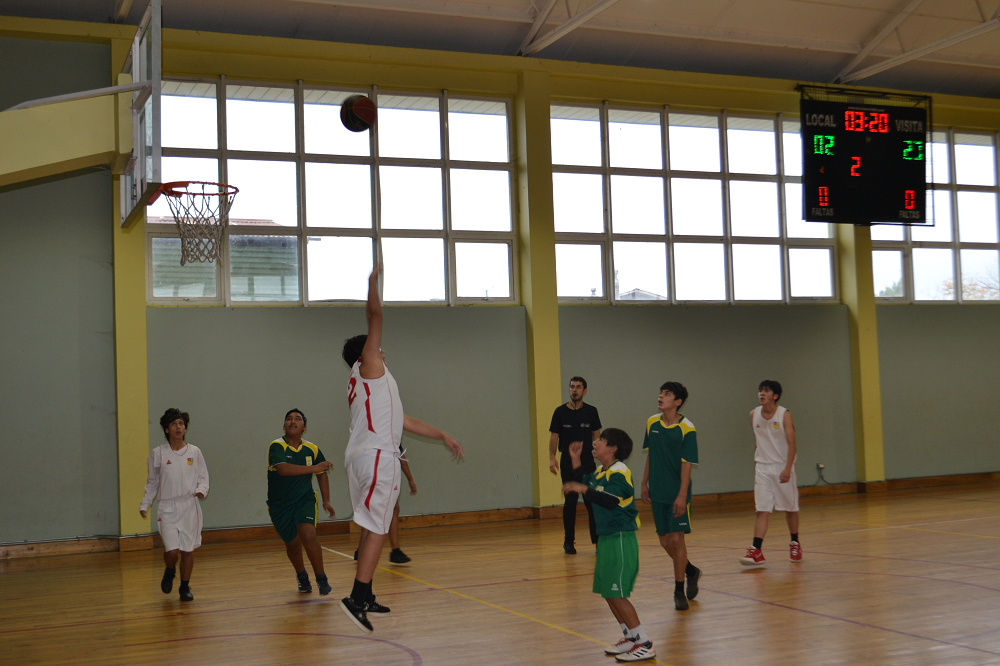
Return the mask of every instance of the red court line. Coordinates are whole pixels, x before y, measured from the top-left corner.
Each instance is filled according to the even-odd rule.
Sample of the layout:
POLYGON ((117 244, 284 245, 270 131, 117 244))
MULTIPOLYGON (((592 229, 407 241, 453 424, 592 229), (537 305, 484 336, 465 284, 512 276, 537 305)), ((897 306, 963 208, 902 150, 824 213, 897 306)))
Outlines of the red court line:
POLYGON ((122 647, 133 647, 200 640, 226 638, 244 638, 250 636, 318 636, 361 640, 390 645, 408 654, 411 658, 414 666, 422 666, 422 657, 413 649, 399 643, 383 639, 365 636, 355 636, 329 633, 313 632, 255 632, 253 633, 212 635, 176 639, 172 639, 126 644, 122 647))
MULTIPOLYGON (((894 561, 933 564, 941 566, 947 566, 969 568, 992 571, 1000 571, 1000 568, 971 565, 960 563, 935 561, 919 559, 877 556, 848 553, 834 553, 823 551, 809 550, 808 554, 816 554, 840 557, 848 557, 894 561)), ((745 547, 715 546, 701 546, 688 544, 687 549, 704 549, 727 550, 740 552, 745 551, 745 547)), ((640 547, 648 547, 663 548, 657 544, 640 544, 640 547)))
MULTIPOLYGON (((974 651, 995 656, 1000 656, 1000 652, 996 652, 920 635, 840 617, 769 601, 729 592, 724 592, 702 587, 701 589, 727 596, 757 603, 785 609, 824 618, 851 624, 865 628, 878 630, 911 638, 933 642, 940 644, 974 651)), ((640 576, 673 585, 675 581, 639 574, 640 576)))

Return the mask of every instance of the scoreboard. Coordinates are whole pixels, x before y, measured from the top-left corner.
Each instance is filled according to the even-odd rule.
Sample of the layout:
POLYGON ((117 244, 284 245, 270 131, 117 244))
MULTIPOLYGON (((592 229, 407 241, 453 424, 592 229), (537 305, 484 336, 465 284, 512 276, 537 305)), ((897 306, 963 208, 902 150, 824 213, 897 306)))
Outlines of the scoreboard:
POLYGON ((927 212, 927 162, 929 158, 930 98, 887 95, 882 98, 870 92, 849 93, 815 88, 811 96, 804 87, 800 103, 803 158, 803 219, 808 221, 857 224, 888 223, 931 226, 934 217, 927 212), (826 99, 816 99, 816 92, 826 93, 826 99))

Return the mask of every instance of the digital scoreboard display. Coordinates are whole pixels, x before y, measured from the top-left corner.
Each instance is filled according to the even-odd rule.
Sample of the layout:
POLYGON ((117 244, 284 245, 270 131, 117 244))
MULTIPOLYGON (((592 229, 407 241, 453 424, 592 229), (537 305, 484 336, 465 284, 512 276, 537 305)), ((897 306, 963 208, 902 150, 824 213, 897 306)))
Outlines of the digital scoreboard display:
POLYGON ((832 94, 825 89, 813 89, 826 94, 827 99, 809 98, 805 89, 800 103, 803 158, 803 219, 807 221, 856 224, 887 223, 914 225, 931 225, 933 218, 926 209, 927 170, 930 100, 893 95, 881 100, 870 92, 851 95, 842 91, 832 94))

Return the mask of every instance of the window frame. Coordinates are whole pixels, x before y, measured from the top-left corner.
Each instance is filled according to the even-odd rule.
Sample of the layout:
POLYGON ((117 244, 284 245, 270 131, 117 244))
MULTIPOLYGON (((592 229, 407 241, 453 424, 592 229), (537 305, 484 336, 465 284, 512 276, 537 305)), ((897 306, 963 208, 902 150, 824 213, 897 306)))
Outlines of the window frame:
POLYGON ((872 250, 893 250, 902 252, 902 258, 904 295, 899 297, 882 297, 875 295, 877 304, 973 304, 986 306, 1000 304, 1000 300, 964 299, 962 285, 961 250, 994 250, 1000 252, 1000 131, 991 132, 973 131, 949 126, 946 130, 935 130, 934 133, 943 132, 947 141, 949 183, 927 183, 928 191, 946 191, 950 193, 952 240, 947 242, 931 241, 913 241, 909 225, 897 225, 903 227, 903 241, 872 240, 872 250), (955 293, 954 298, 933 300, 916 299, 913 263, 913 249, 950 249, 952 253, 952 281, 955 293), (996 182, 993 186, 963 185, 957 183, 957 167, 955 161, 955 134, 972 134, 990 137, 993 141, 996 182), (958 204, 959 192, 982 192, 994 194, 998 208, 998 241, 993 243, 961 242, 960 235, 958 204))
POLYGON ((716 172, 673 170, 669 158, 669 121, 671 106, 665 105, 657 108, 612 104, 607 101, 600 104, 585 104, 552 99, 551 106, 599 109, 602 164, 596 167, 552 164, 553 173, 597 174, 602 177, 604 231, 599 233, 555 232, 556 244, 600 245, 602 249, 603 297, 558 297, 560 304, 621 304, 641 306, 664 305, 738 305, 840 303, 836 238, 831 229, 828 238, 788 238, 784 187, 786 183, 801 183, 801 176, 786 176, 784 172, 783 115, 732 114, 733 118, 766 119, 772 121, 775 133, 776 175, 730 174, 728 155, 728 110, 710 112, 702 110, 673 109, 685 114, 712 116, 718 118, 720 170, 716 172), (622 234, 613 232, 611 214, 611 175, 655 176, 663 179, 665 234, 622 234), (614 296, 614 242, 665 242, 668 298, 657 300, 621 300, 614 296), (611 167, 610 162, 609 114, 612 110, 658 113, 660 117, 661 169, 611 167), (713 180, 721 183, 723 233, 718 236, 674 235, 672 221, 672 181, 674 177, 713 180), (674 253, 675 244, 687 242, 723 244, 726 298, 722 300, 681 300, 677 298, 674 253), (768 300, 735 300, 733 269, 733 244, 780 245, 782 299, 768 300), (733 236, 731 231, 730 187, 732 181, 776 183, 778 193, 779 233, 778 237, 753 237, 733 236), (788 250, 799 247, 830 249, 832 293, 831 297, 791 297, 788 250))
POLYGON ((296 178, 296 226, 266 227, 229 223, 223 235, 223 261, 216 263, 218 294, 215 298, 173 298, 154 297, 152 291, 152 237, 178 237, 175 225, 146 223, 146 246, 147 304, 152 305, 296 306, 361 306, 365 301, 342 299, 315 301, 309 299, 308 266, 308 237, 365 237, 373 239, 373 266, 381 255, 381 240, 386 237, 443 239, 444 283, 445 298, 440 301, 391 301, 384 304, 391 306, 516 305, 520 302, 517 253, 516 161, 512 128, 512 99, 450 94, 447 90, 381 91, 376 84, 368 88, 309 85, 300 80, 294 83, 228 79, 224 75, 217 78, 169 77, 170 82, 214 84, 216 92, 218 145, 216 149, 163 148, 163 157, 188 157, 216 159, 218 164, 218 182, 228 183, 228 159, 238 159, 295 163, 296 178), (305 92, 314 90, 369 95, 378 107, 379 94, 437 99, 440 125, 441 154, 435 159, 381 157, 377 151, 377 126, 369 132, 369 156, 354 156, 307 153, 305 149, 305 92), (299 299, 293 301, 236 301, 232 299, 230 273, 230 239, 231 235, 248 236, 295 236, 298 240, 299 299), (226 106, 228 86, 240 85, 288 89, 293 91, 295 127, 295 151, 290 153, 261 151, 230 150, 227 144, 226 106), (309 227, 306 207, 306 163, 358 164, 370 166, 372 206, 372 226, 368 228, 309 227), (379 187, 379 168, 383 166, 425 166, 442 169, 442 230, 382 229, 381 224, 381 205, 379 187), (509 232, 483 231, 461 231, 452 229, 450 172, 452 168, 508 172, 511 224, 509 232), (507 162, 455 161, 450 158, 448 126, 448 101, 456 99, 501 103, 505 105, 507 126, 507 162), (507 245, 509 297, 457 297, 455 243, 477 242, 507 245))

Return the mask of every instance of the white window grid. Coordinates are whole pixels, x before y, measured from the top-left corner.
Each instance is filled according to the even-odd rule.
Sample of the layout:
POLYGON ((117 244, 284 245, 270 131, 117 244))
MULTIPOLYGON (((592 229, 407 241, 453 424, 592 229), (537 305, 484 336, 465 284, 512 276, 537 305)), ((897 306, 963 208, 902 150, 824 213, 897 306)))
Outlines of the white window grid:
POLYGON ((515 216, 515 167, 511 104, 509 99, 461 95, 453 98, 503 103, 506 107, 508 162, 455 161, 450 158, 448 124, 449 91, 393 91, 380 94, 410 97, 437 98, 439 102, 441 157, 437 159, 398 158, 382 157, 378 154, 378 125, 369 130, 369 156, 314 154, 305 152, 304 96, 306 91, 316 90, 368 95, 378 105, 379 90, 376 84, 366 89, 330 86, 306 85, 301 79, 296 84, 227 79, 224 75, 217 78, 170 77, 164 81, 213 84, 216 88, 217 130, 217 149, 163 147, 162 156, 218 159, 220 183, 228 183, 228 159, 288 162, 296 163, 297 226, 263 227, 229 223, 222 239, 223 262, 216 262, 217 295, 213 297, 154 297, 153 292, 152 238, 179 238, 174 226, 166 224, 146 224, 146 263, 147 301, 151 304, 196 304, 234 306, 277 305, 292 306, 355 305, 363 302, 356 300, 333 300, 313 301, 309 299, 307 244, 309 236, 373 238, 373 266, 379 263, 382 238, 441 238, 445 246, 445 299, 441 301, 392 301, 391 305, 445 306, 479 304, 513 305, 519 302, 515 216), (230 236, 284 236, 297 238, 299 299, 295 301, 232 301, 229 262, 230 236), (226 106, 228 86, 253 86, 294 91, 295 119, 295 153, 234 150, 227 147, 226 106), (306 210, 306 189, 305 166, 307 162, 339 164, 361 164, 371 166, 373 223, 370 229, 308 226, 306 210), (430 166, 442 169, 442 230, 414 230, 382 229, 379 189, 379 170, 380 166, 430 166), (465 231, 452 229, 450 172, 452 168, 507 171, 510 194, 511 227, 509 232, 465 231), (457 297, 455 244, 461 242, 501 243, 507 245, 509 298, 457 297))
POLYGON ((831 233, 829 238, 811 239, 789 238, 787 232, 785 201, 785 183, 802 183, 802 177, 785 175, 783 135, 784 116, 780 113, 772 116, 755 116, 751 114, 730 114, 726 109, 719 112, 679 111, 684 114, 718 118, 720 172, 702 172, 671 169, 669 157, 669 105, 657 109, 611 105, 607 101, 598 106, 553 101, 553 106, 599 109, 600 117, 602 166, 598 167, 553 164, 553 173, 599 174, 603 177, 604 233, 556 233, 557 244, 601 245, 604 296, 590 297, 560 297, 559 301, 565 303, 609 303, 635 305, 694 304, 771 304, 782 303, 839 302, 836 240, 831 233), (611 221, 610 176, 619 175, 659 176, 664 178, 665 234, 622 234, 613 232, 611 221), (616 300, 614 294, 615 275, 613 245, 615 241, 648 242, 666 242, 668 300, 616 300), (660 125, 662 169, 610 167, 609 114, 610 110, 653 112, 660 113, 660 125), (677 300, 673 250, 676 241, 682 243, 721 243, 724 247, 726 295, 725 300, 697 301, 677 300), (671 177, 714 180, 722 182, 723 236, 673 235, 671 196, 671 177), (729 187, 732 181, 743 181, 777 183, 780 233, 778 237, 756 237, 732 236, 729 187), (733 263, 733 244, 780 245, 782 298, 778 300, 736 300, 734 296, 733 263), (774 125, 777 175, 744 174, 730 174, 728 154, 728 122, 729 118, 771 119, 774 125), (789 272, 789 250, 795 248, 821 248, 830 250, 831 297, 791 297, 789 272))
POLYGON ((944 184, 928 183, 928 191, 937 190, 950 192, 951 213, 950 218, 952 240, 948 242, 916 241, 912 239, 911 227, 903 226, 903 241, 873 240, 873 250, 894 250, 902 252, 903 283, 904 295, 897 297, 876 297, 878 302, 907 304, 914 303, 933 303, 996 304, 1000 302, 995 300, 965 299, 962 290, 961 250, 1000 250, 1000 243, 960 242, 958 200, 958 192, 979 192, 994 193, 1000 206, 1000 132, 988 133, 959 130, 951 126, 945 132, 948 154, 949 183, 944 184), (955 296, 951 299, 916 300, 912 255, 915 248, 952 249, 952 282, 955 296), (955 133, 991 136, 993 141, 996 182, 994 186, 982 186, 958 184, 955 157, 955 133))

